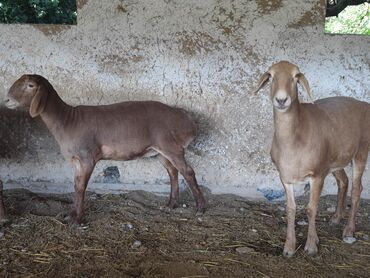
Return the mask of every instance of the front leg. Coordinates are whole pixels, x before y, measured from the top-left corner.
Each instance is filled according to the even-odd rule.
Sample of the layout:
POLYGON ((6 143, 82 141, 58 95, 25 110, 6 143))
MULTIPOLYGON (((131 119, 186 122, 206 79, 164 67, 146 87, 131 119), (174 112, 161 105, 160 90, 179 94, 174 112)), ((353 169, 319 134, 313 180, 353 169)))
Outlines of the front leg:
POLYGON ((87 185, 94 167, 94 163, 90 161, 83 161, 78 158, 72 158, 72 162, 75 169, 74 187, 75 189, 74 208, 71 212, 70 217, 71 215, 71 223, 77 225, 81 224, 82 219, 83 215, 84 197, 87 185))
POLYGON ((295 254, 296 248, 295 222, 296 209, 296 205, 295 201, 293 184, 291 184, 283 183, 285 189, 286 195, 286 200, 287 222, 287 232, 286 239, 284 247, 283 255, 287 257, 291 257, 295 254))
POLYGON ((365 152, 359 152, 355 157, 353 163, 353 176, 351 196, 351 208, 349 217, 346 225, 343 231, 343 239, 354 236, 355 228, 355 220, 358 209, 360 202, 360 196, 363 189, 362 182, 361 180, 365 169, 368 155, 368 147, 366 147, 365 152))
POLYGON ((317 245, 319 241, 317 234, 315 220, 317 212, 318 203, 323 186, 324 182, 324 178, 318 177, 314 177, 316 178, 311 178, 310 185, 310 198, 309 203, 307 207, 307 213, 309 225, 308 228, 308 234, 306 244, 304 249, 309 255, 313 255, 317 253, 318 249, 317 245))
POLYGON ((339 224, 342 218, 344 210, 345 210, 347 193, 348 187, 348 178, 344 170, 342 169, 337 171, 333 172, 334 177, 335 177, 338 187, 337 206, 336 210, 330 221, 334 224, 339 224))

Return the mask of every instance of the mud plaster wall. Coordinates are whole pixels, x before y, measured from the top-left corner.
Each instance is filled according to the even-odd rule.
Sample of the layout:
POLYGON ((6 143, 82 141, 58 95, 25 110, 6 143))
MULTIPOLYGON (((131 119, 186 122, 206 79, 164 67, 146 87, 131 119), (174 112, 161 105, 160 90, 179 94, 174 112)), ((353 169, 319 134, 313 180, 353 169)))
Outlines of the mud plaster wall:
MULTIPOLYGON (((38 73, 48 78, 66 102, 72 104, 105 104, 128 100, 158 100, 190 110, 199 125, 200 133, 196 141, 190 146, 187 157, 196 171, 199 182, 216 193, 234 193, 255 198, 262 198, 261 190, 267 189, 282 190, 277 173, 271 162, 269 152, 273 128, 272 121, 272 110, 266 89, 256 97, 250 94, 259 76, 274 62, 284 59, 297 63, 310 82, 315 98, 339 95, 347 95, 370 102, 370 37, 361 36, 323 35, 324 14, 324 1, 313 0, 301 1, 261 0, 257 1, 167 0, 144 1, 122 0, 79 1, 78 26, 0 25, 0 94, 5 95, 10 85, 23 73, 38 73)), ((0 176, 7 182, 7 186, 25 186, 43 191, 60 190, 72 190, 72 169, 63 159, 55 142, 39 119, 30 119, 26 113, 8 111, 4 107, 1 111, 1 147, 0 176)), ((99 187, 110 191, 137 188, 161 192, 169 190, 167 173, 155 158, 126 162, 100 162, 94 172, 90 188, 99 187), (104 175, 105 169, 115 165, 121 175, 110 184, 104 175)), ((370 172, 368 168, 364 181, 364 196, 370 197, 370 172)), ((332 177, 326 180, 326 192, 336 192, 332 177)))

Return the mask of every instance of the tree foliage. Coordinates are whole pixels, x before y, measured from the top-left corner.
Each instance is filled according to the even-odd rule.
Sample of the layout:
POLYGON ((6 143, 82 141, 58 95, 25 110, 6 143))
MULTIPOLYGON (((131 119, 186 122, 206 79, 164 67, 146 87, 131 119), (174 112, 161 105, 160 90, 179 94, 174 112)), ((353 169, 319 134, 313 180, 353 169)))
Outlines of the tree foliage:
POLYGON ((329 33, 350 34, 361 34, 370 35, 370 3, 364 3, 357 6, 349 6, 340 13, 338 17, 334 17, 326 18, 325 27, 325 32, 329 33))
POLYGON ((0 0, 0 22, 5 23, 25 23, 48 24, 76 24, 77 20, 77 11, 76 0, 0 0))

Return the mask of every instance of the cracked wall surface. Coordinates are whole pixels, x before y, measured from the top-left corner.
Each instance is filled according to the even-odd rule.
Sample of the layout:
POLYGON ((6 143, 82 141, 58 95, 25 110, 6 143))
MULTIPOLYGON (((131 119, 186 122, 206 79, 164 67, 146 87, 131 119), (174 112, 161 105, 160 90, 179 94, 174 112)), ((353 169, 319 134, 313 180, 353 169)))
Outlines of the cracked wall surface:
MULTIPOLYGON (((84 0, 78 2, 78 26, 28 25, 0 25, 0 82, 1 96, 5 95, 11 84, 23 73, 38 73, 49 79, 63 99, 71 105, 85 104, 94 105, 130 100, 157 100, 190 110, 199 127, 199 136, 189 147, 187 157, 196 172, 199 183, 218 193, 232 193, 259 199, 262 188, 282 190, 275 167, 271 163, 269 152, 273 133, 272 112, 267 90, 263 90, 255 97, 251 93, 260 75, 273 63, 282 59, 298 64, 310 83, 315 99, 338 95, 352 96, 370 102, 370 62, 370 36, 328 35, 323 34, 325 1, 319 0, 298 1, 264 0, 255 1, 227 0, 182 1, 178 0, 84 0)), ((0 176, 9 184, 31 184, 50 181, 72 190, 72 169, 63 159, 56 143, 39 119, 32 119, 24 112, 16 112, 1 108, 1 126, 0 176)), ((92 183, 104 181, 104 169, 116 166, 119 171, 119 182, 154 191, 169 190, 167 172, 154 158, 127 162, 100 161, 93 173, 92 183)), ((370 197, 370 174, 367 170, 364 180, 364 197, 370 197)), ((332 178, 327 178, 326 193, 337 192, 332 178)), ((108 190, 114 186, 110 183, 103 186, 108 190)), ((301 101, 307 101, 306 96, 301 94, 301 101)))

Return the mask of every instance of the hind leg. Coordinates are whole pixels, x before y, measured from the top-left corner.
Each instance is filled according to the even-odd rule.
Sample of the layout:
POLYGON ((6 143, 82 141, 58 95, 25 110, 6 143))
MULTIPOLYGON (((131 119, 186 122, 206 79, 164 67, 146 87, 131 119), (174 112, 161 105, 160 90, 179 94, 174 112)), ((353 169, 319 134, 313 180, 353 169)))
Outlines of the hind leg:
POLYGON ((191 190, 193 195, 196 202, 197 209, 197 213, 203 213, 205 209, 205 200, 201 191, 199 187, 196 179, 194 170, 189 166, 184 157, 184 150, 182 147, 181 149, 177 148, 177 149, 170 151, 166 150, 161 152, 162 155, 169 160, 174 167, 178 170, 185 179, 191 190))
POLYGON ((317 253, 318 249, 317 244, 319 243, 319 239, 317 235, 316 226, 316 217, 319 200, 322 190, 324 182, 324 177, 312 177, 310 183, 310 197, 309 202, 307 208, 308 224, 308 232, 306 244, 304 249, 309 255, 313 255, 317 253))
POLYGON ((179 198, 179 192, 178 175, 178 171, 172 164, 169 160, 164 157, 165 156, 160 155, 159 158, 161 163, 166 169, 170 178, 171 188, 170 198, 168 203, 167 206, 171 209, 177 207, 179 198))
POLYGON ((345 209, 348 186, 348 178, 344 170, 344 169, 336 171, 333 174, 336 180, 338 186, 337 207, 335 212, 330 221, 330 222, 334 224, 338 224, 342 218, 344 209, 345 209))
POLYGON ((361 179, 366 166, 366 163, 368 155, 368 146, 357 153, 353 161, 353 181, 351 195, 351 206, 350 215, 346 225, 343 232, 343 238, 348 237, 353 237, 355 230, 355 220, 360 201, 360 196, 363 189, 361 179))

